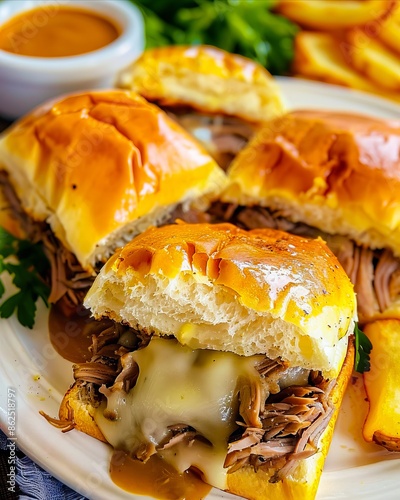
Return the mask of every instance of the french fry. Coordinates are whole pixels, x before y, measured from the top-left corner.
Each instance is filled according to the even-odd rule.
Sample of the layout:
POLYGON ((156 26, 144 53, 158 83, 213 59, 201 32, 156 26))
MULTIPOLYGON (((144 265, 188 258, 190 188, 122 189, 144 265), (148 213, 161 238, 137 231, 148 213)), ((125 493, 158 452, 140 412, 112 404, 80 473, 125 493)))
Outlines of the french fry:
POLYGON ((25 238, 26 234, 18 220, 13 216, 13 211, 9 203, 6 199, 4 195, 3 191, 0 184, 0 227, 3 228, 15 236, 19 238, 25 238))
POLYGON ((368 324, 364 327, 364 331, 372 342, 373 348, 370 355, 371 367, 370 371, 364 373, 364 382, 369 404, 369 411, 363 427, 363 435, 365 440, 369 442, 373 441, 391 451, 400 451, 400 366, 398 356, 398 351, 400 343, 400 320, 395 319, 389 320, 379 320, 368 324))
POLYGON ((310 28, 324 30, 331 30, 347 28, 371 22, 380 18, 388 14, 393 7, 394 2, 390 0, 368 0, 358 1, 328 0, 280 0, 277 6, 277 11, 291 20, 305 27, 310 28))
POLYGON ((296 76, 302 76, 313 79, 344 86, 376 94, 393 100, 400 101, 400 95, 395 92, 391 92, 379 87, 356 71, 347 63, 340 46, 341 42, 332 34, 303 31, 296 36, 295 45, 294 72, 296 76))
MULTIPOLYGON (((348 43, 344 46, 351 65, 358 71, 364 75, 376 84, 391 91, 396 91, 400 90, 400 56, 389 49, 381 42, 367 34, 364 29, 356 28, 348 31, 346 38, 348 43)), ((400 37, 397 42, 400 43, 400 37)))
POLYGON ((377 36, 390 48, 399 54, 400 54, 400 2, 397 2, 395 7, 387 18, 382 22, 381 27, 377 32, 377 36))

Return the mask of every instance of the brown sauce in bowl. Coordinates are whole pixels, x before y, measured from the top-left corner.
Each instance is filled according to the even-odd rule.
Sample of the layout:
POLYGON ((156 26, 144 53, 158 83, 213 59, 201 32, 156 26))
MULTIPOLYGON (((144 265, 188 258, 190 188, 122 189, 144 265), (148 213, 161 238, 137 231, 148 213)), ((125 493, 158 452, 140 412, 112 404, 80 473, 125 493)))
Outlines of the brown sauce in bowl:
POLYGON ((121 33, 120 29, 113 21, 97 12, 76 7, 62 6, 50 3, 18 14, 0 26, 0 49, 14 54, 35 57, 46 57, 50 58, 72 56, 83 54, 102 48, 116 40, 121 33))

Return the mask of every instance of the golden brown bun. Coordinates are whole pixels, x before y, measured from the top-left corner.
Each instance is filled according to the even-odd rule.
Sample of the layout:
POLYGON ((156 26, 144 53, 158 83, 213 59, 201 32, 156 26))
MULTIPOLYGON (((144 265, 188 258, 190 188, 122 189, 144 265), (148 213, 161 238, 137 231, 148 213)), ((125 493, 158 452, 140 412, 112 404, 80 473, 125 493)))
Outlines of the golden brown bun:
POLYGON ((83 267, 88 268, 111 254, 114 249, 151 224, 156 224, 167 217, 171 210, 179 203, 189 203, 197 198, 217 193, 225 179, 224 174, 210 156, 178 125, 159 109, 133 93, 119 90, 84 93, 68 96, 55 103, 48 103, 25 117, 0 138, 0 168, 6 169, 24 208, 36 220, 47 220, 62 243, 75 254, 83 267))
MULTIPOLYGON (((332 438, 334 428, 346 387, 352 373, 354 358, 354 344, 350 342, 346 357, 335 386, 331 393, 331 399, 335 410, 327 427, 319 441, 319 451, 314 455, 300 462, 292 474, 281 482, 273 483, 268 482, 274 471, 269 473, 260 470, 256 473, 248 466, 227 475, 228 489, 231 493, 239 495, 252 500, 283 500, 313 500, 316 494, 324 464, 332 438)), ((105 439, 93 418, 94 409, 81 401, 79 393, 79 386, 77 382, 66 394, 60 408, 60 419, 68 419, 68 406, 74 409, 74 416, 75 428, 104 442, 105 439)))
POLYGON ((196 46, 174 46, 157 48, 145 51, 139 59, 123 74, 120 84, 124 87, 135 91, 149 100, 165 105, 188 105, 201 111, 226 114, 236 116, 252 122, 265 121, 283 113, 283 104, 279 88, 268 71, 259 64, 244 57, 211 46, 200 45, 196 46))
POLYGON ((311 500, 315 498, 324 464, 330 446, 335 425, 347 385, 351 376, 354 364, 354 344, 350 341, 348 351, 341 371, 337 379, 337 383, 332 391, 331 396, 335 409, 333 415, 319 441, 318 445, 319 451, 314 455, 300 462, 292 474, 281 482, 273 483, 268 482, 274 471, 269 473, 260 470, 256 473, 249 467, 242 468, 232 474, 228 474, 228 483, 230 492, 244 497, 250 500, 311 500))
POLYGON ((309 240, 278 231, 267 229, 244 231, 230 224, 182 224, 147 229, 115 254, 103 268, 89 291, 84 303, 96 317, 106 316, 159 335, 172 335, 191 348, 204 348, 227 351, 246 356, 261 353, 273 359, 280 357, 291 365, 322 371, 328 377, 337 377, 347 349, 347 334, 354 330, 355 296, 349 279, 325 243, 320 240, 309 240))
POLYGON ((315 29, 326 30, 331 30, 345 28, 371 22, 387 14, 393 6, 394 0, 371 0, 355 1, 331 0, 327 1, 309 0, 278 0, 277 9, 282 15, 303 26, 315 29))
POLYGON ((222 198, 226 201, 247 205, 259 205, 281 210, 290 219, 307 223, 329 233, 347 235, 359 243, 375 248, 390 247, 396 255, 400 255, 400 207, 399 203, 400 183, 400 122, 392 122, 359 115, 325 111, 297 111, 269 123, 234 160, 228 174, 230 184, 222 198))
POLYGON ((88 402, 83 401, 81 395, 81 387, 78 381, 65 393, 59 409, 59 419, 68 421, 72 415, 74 424, 76 429, 89 435, 103 442, 107 442, 105 438, 96 423, 94 417, 96 409, 88 402))

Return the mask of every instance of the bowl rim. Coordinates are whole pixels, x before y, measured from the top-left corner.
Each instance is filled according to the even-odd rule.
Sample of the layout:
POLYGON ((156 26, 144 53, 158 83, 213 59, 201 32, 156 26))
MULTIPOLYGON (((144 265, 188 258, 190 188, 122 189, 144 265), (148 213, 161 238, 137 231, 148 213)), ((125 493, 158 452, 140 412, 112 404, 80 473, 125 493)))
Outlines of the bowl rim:
POLYGON ((13 0, 4 0, 0 5, 0 18, 2 23, 21 13, 38 7, 45 4, 65 5, 79 7, 98 12, 107 15, 122 28, 122 32, 113 42, 99 49, 79 55, 60 57, 40 57, 19 55, 0 50, 0 66, 15 71, 19 70, 46 73, 65 72, 70 75, 71 70, 78 73, 80 69, 95 69, 101 62, 112 61, 108 71, 113 71, 116 66, 124 66, 132 57, 133 48, 139 53, 144 49, 144 21, 140 9, 135 5, 127 0, 73 0, 25 0, 17 2, 13 0))

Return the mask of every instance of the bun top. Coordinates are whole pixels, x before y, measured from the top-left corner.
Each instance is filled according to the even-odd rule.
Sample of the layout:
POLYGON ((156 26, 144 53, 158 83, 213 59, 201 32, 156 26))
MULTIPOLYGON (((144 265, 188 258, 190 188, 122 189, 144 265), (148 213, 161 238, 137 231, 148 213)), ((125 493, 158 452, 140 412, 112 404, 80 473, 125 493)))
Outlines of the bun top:
POLYGON ((220 113, 236 116, 252 122, 265 121, 283 113, 283 104, 280 90, 270 73, 258 63, 246 58, 211 46, 198 45, 196 46, 174 46, 151 49, 144 52, 122 76, 120 84, 137 92, 149 100, 165 105, 188 105, 203 112, 220 113))
POLYGON ((123 244, 126 234, 130 237, 151 224, 155 224, 179 203, 188 203, 197 198, 217 193, 225 180, 224 174, 215 162, 196 141, 162 111, 134 93, 120 90, 110 90, 71 95, 41 107, 25 117, 3 134, 0 141, 0 167, 6 170, 25 210, 35 219, 48 221, 56 235, 66 247, 74 252, 82 265, 89 268, 110 255, 115 248, 123 244))
POLYGON ((256 204, 278 210, 292 220, 305 222, 327 232, 350 236, 359 243, 375 248, 389 247, 400 256, 400 144, 400 122, 376 119, 361 115, 326 111, 310 111, 304 110, 290 113, 267 124, 239 154, 231 165, 229 172, 230 185, 222 198, 227 201, 248 205, 256 204))
POLYGON ((322 240, 305 239, 279 231, 267 229, 244 231, 230 224, 181 224, 147 230, 113 255, 100 272, 86 298, 85 303, 96 317, 105 316, 160 335, 173 335, 182 343, 192 347, 231 351, 241 355, 266 354, 272 358, 281 357, 292 365, 336 374, 344 358, 347 346, 347 334, 354 330, 355 296, 351 283, 335 257, 322 240))

